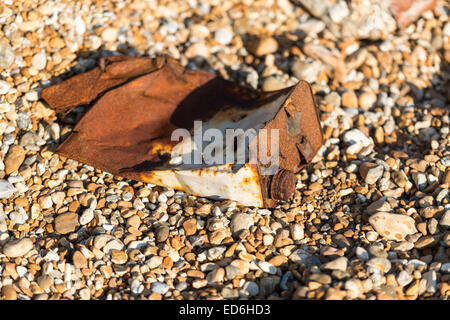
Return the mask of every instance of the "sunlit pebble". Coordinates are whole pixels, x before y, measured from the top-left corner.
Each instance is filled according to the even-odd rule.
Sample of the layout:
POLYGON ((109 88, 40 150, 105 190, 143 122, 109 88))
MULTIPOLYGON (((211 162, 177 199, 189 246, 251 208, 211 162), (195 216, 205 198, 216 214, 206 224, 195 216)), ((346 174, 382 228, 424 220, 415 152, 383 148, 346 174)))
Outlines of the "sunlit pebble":
POLYGON ((376 241, 378 237, 378 234, 376 232, 370 231, 366 233, 366 239, 372 242, 376 241))
POLYGON ((3 80, 0 80, 0 95, 2 95, 7 94, 11 87, 11 85, 7 82, 3 80))
POLYGON ((216 216, 220 216, 222 213, 219 207, 218 208, 217 206, 213 208, 213 215, 216 216))
POLYGON ((228 44, 232 41, 233 37, 233 32, 230 30, 226 28, 222 28, 215 31, 214 38, 215 40, 223 45, 227 45, 228 44))
POLYGON ((168 199, 166 195, 164 194, 160 194, 158 197, 158 201, 162 203, 166 203, 168 199))

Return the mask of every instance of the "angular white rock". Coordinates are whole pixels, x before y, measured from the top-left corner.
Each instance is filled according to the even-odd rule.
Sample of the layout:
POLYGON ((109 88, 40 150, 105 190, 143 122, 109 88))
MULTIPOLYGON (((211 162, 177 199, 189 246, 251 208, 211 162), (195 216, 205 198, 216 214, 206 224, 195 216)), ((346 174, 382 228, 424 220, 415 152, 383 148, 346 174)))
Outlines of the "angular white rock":
POLYGON ((408 216, 400 214, 393 214, 384 212, 380 212, 373 215, 369 218, 369 222, 373 227, 376 231, 379 234, 388 240, 403 241, 407 235, 413 234, 417 232, 414 219, 408 216))

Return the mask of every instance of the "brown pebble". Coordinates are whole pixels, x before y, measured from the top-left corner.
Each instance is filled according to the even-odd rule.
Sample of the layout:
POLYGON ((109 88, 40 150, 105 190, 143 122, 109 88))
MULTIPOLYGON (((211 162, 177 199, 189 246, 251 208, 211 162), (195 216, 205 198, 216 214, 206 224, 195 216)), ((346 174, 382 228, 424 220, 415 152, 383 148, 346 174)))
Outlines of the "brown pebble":
POLYGON ((54 37, 50 39, 49 43, 50 47, 56 49, 60 49, 64 47, 65 45, 65 44, 64 40, 59 37, 54 37))
POLYGON ((382 127, 380 126, 375 129, 375 142, 378 144, 382 144, 384 141, 384 131, 382 127))
POLYGON ((74 265, 81 269, 83 268, 87 268, 88 264, 86 257, 79 251, 75 251, 72 258, 73 260, 74 265))
POLYGON ((74 232, 79 225, 78 218, 78 214, 74 213, 65 213, 57 216, 54 221, 55 231, 61 234, 68 234, 66 233, 74 232))
POLYGON ((278 267, 286 263, 287 263, 288 259, 286 256, 282 255, 278 255, 273 257, 268 261, 268 262, 273 265, 277 267, 278 267))
POLYGON ((162 264, 165 269, 171 269, 173 265, 173 260, 169 257, 168 256, 163 259, 163 263, 162 264))
POLYGON ((274 38, 270 37, 267 37, 263 38, 255 39, 248 44, 248 48, 250 52, 257 56, 262 56, 276 52, 278 48, 278 44, 276 40, 274 38))
POLYGON ((375 103, 377 99, 377 97, 374 93, 370 92, 364 92, 359 96, 358 100, 360 108, 364 110, 369 110, 375 103))
POLYGON ((332 288, 329 288, 325 297, 325 300, 343 300, 346 295, 346 293, 345 291, 332 288))
POLYGON ((196 270, 190 269, 192 270, 188 270, 186 274, 187 274, 188 277, 203 279, 205 276, 206 275, 202 272, 198 270, 196 270))
POLYGON ((315 182, 313 183, 309 186, 309 189, 314 192, 315 192, 319 191, 323 189, 323 185, 321 183, 315 182))
POLYGON ((165 226, 162 226, 158 228, 156 232, 156 241, 159 242, 165 242, 168 238, 170 231, 169 227, 165 226))
POLYGON ((189 219, 188 219, 183 222, 183 228, 185 232, 185 235, 188 236, 194 235, 197 231, 197 221, 195 218, 191 218, 189 219))
POLYGON ((69 211, 72 212, 76 212, 78 209, 80 205, 80 203, 76 200, 74 201, 72 201, 69 205, 69 211))
POLYGON ((210 214, 212 206, 212 204, 204 204, 195 210, 195 213, 202 216, 210 214))
POLYGON ((53 278, 47 275, 41 275, 37 280, 37 282, 39 286, 42 290, 46 290, 52 286, 53 284, 53 278))
POLYGON ((16 145, 12 146, 11 146, 4 162, 5 166, 5 173, 8 175, 15 171, 19 169, 25 158, 26 152, 21 146, 16 145))
POLYGON ((128 254, 127 256, 126 252, 114 249, 112 250, 111 251, 111 260, 113 263, 121 265, 126 263, 128 259, 128 254))
POLYGON ((17 294, 15 289, 13 285, 7 285, 2 287, 2 295, 5 300, 17 300, 17 294))
POLYGON ((354 108, 358 108, 358 100, 354 91, 347 91, 342 94, 342 105, 343 107, 354 108))

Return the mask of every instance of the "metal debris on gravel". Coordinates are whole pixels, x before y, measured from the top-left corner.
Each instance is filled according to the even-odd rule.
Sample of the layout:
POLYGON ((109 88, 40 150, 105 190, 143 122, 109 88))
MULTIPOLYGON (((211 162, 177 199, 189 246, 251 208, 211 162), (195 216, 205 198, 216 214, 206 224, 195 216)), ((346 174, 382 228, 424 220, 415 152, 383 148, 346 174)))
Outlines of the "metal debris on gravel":
MULTIPOLYGON (((450 207, 449 92, 450 76, 450 29, 448 1, 439 0, 404 28, 397 28, 395 20, 379 14, 385 32, 371 32, 375 42, 346 31, 368 31, 353 27, 359 11, 345 1, 330 1, 326 20, 292 1, 152 1, 132 0, 84 2, 4 0, 0 12, 0 299, 370 299, 448 299, 450 295, 450 207), (103 56, 119 55, 152 57, 164 53, 176 58, 185 69, 210 71, 228 80, 268 92, 295 85, 300 80, 310 81, 324 134, 324 143, 310 165, 296 174, 294 197, 267 210, 243 206, 233 201, 215 201, 168 188, 116 176, 55 153, 57 146, 64 141, 87 110, 80 105, 62 121, 41 99, 42 89, 94 68, 103 56)), ((381 0, 353 1, 363 6, 381 6, 381 0)))

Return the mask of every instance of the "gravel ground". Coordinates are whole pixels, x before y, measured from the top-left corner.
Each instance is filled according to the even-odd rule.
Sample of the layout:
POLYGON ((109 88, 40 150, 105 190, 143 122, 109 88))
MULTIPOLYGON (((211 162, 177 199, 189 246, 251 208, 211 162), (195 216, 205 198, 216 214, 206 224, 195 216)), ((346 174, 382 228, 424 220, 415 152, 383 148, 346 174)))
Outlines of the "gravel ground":
POLYGON ((125 1, 69 1, 1 0, 0 5, 0 281, 1 299, 368 299, 448 299, 450 295, 450 201, 449 99, 450 25, 446 0, 401 31, 392 19, 382 23, 380 29, 392 31, 370 33, 372 40, 361 39, 365 34, 339 32, 351 28, 348 8, 340 2, 330 10, 331 19, 317 20, 289 0, 125 1), (274 90, 295 84, 301 78, 312 83, 326 140, 312 164, 299 173, 294 198, 272 210, 243 207, 231 201, 216 202, 165 188, 121 178, 54 154, 55 147, 73 128, 75 117, 62 122, 38 99, 41 88, 95 66, 101 55, 119 54, 152 56, 161 52, 170 54, 190 69, 204 69, 255 88, 274 90))

